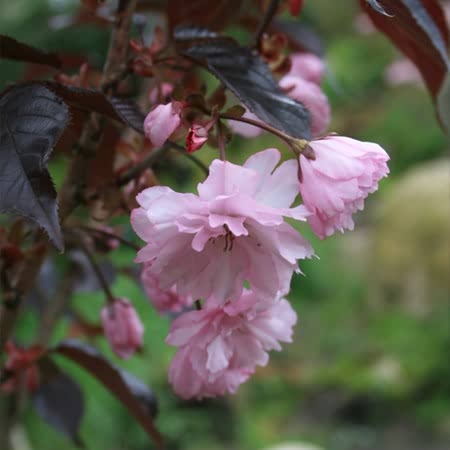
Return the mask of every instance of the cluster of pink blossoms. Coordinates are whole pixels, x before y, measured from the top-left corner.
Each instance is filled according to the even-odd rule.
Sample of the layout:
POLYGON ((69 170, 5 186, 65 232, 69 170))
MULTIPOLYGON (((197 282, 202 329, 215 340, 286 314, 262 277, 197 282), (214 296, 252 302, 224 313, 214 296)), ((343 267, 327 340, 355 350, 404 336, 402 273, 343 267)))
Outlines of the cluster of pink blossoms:
MULTIPOLYGON (((232 393, 253 374, 256 367, 268 364, 268 351, 281 349, 281 342, 292 342, 293 328, 297 320, 296 314, 286 299, 294 272, 300 273, 299 261, 314 256, 312 245, 286 219, 308 222, 315 234, 323 240, 338 230, 353 229, 353 213, 364 208, 364 199, 378 187, 379 180, 388 174, 388 154, 378 145, 335 135, 317 137, 328 128, 330 114, 328 102, 320 87, 325 68, 321 60, 311 55, 295 55, 290 73, 280 80, 280 86, 287 94, 304 103, 311 112, 314 140, 306 144, 297 159, 290 159, 280 164, 280 152, 273 147, 254 154, 241 166, 220 159, 211 163, 207 179, 198 185, 198 194, 178 193, 167 187, 157 186, 145 189, 135 197, 140 207, 132 211, 131 223, 137 235, 147 243, 138 253, 136 261, 143 264, 141 280, 145 290, 158 312, 180 314, 173 322, 166 343, 178 348, 169 370, 169 380, 177 394, 185 399, 207 397, 232 393), (293 206, 299 194, 303 203, 293 206)), ((122 299, 105 308, 102 316, 106 334, 115 352, 122 357, 127 357, 141 345, 143 327, 130 304, 122 299)), ((144 126, 147 137, 154 146, 162 145, 181 126, 184 103, 174 101, 155 107, 147 116, 144 126)), ((217 118, 203 124, 192 124, 186 135, 187 151, 197 151, 208 139, 208 131, 215 125, 217 118)), ((254 136, 253 129, 243 129, 243 134, 254 136)), ((234 132, 242 131, 234 125, 234 132)))

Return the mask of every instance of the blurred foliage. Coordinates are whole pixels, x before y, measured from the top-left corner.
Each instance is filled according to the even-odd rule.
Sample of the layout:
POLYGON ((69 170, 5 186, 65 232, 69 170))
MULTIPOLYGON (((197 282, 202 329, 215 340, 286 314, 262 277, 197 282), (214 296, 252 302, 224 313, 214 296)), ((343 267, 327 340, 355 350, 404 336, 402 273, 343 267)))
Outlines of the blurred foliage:
MULTIPOLYGON (((358 231, 320 242, 303 226, 302 231, 312 242, 320 258, 302 263, 305 276, 294 277, 290 298, 299 315, 295 341, 280 354, 273 354, 269 366, 263 369, 233 397, 199 402, 182 402, 173 395, 167 382, 167 370, 173 351, 163 343, 171 320, 157 316, 134 279, 120 271, 112 288, 117 295, 131 298, 147 327, 143 354, 124 362, 116 359, 102 338, 95 342, 114 361, 141 377, 158 393, 161 411, 156 423, 169 440, 170 448, 187 450, 260 449, 285 441, 309 441, 331 450, 368 449, 441 449, 450 435, 450 395, 448 282, 443 284, 449 260, 448 235, 449 212, 447 142, 436 121, 430 99, 422 88, 410 84, 391 89, 384 81, 385 67, 399 57, 384 37, 374 34, 359 36, 352 25, 356 13, 355 2, 306 1, 304 20, 321 33, 327 48, 328 73, 326 87, 333 109, 332 131, 382 144, 391 155, 391 176, 369 202, 366 213, 357 215, 358 231), (427 188, 435 175, 418 171, 426 161, 437 158, 446 171, 432 190, 427 188), (427 305, 418 312, 410 302, 411 292, 427 305), (414 284, 421 277, 423 284, 414 284)), ((77 0, 1 0, 0 32, 43 48, 86 54, 94 66, 101 67, 108 43, 108 30, 87 26, 55 30, 49 29, 49 17, 70 13, 77 0)), ((145 434, 117 401, 79 368, 61 361, 81 384, 86 394, 87 410, 81 434, 91 450, 137 450, 150 448, 145 434)), ((192 190, 203 175, 178 154, 171 154, 169 162, 158 165, 159 178, 183 191, 192 190)), ((32 448, 71 450, 71 445, 28 410, 26 417, 26 433, 32 448)), ((273 137, 263 136, 250 142, 235 136, 227 153, 234 162, 242 162, 250 153, 269 146, 283 146, 273 137)), ((74 301, 75 308, 96 323, 103 300, 102 293, 78 293, 74 301)), ((0 88, 19 78, 24 71, 21 63, 1 61, 0 88)), ((35 312, 27 312, 20 323, 19 337, 22 342, 32 341, 37 323, 35 312)), ((135 254, 120 248, 109 257, 117 266, 128 267, 135 254)), ((65 160, 56 158, 50 167, 57 184, 64 178, 65 160)), ((207 162, 216 157, 215 149, 205 148, 199 155, 207 162)), ((66 321, 55 332, 55 342, 66 334, 66 321)), ((129 239, 135 239, 125 219, 120 221, 129 239)))

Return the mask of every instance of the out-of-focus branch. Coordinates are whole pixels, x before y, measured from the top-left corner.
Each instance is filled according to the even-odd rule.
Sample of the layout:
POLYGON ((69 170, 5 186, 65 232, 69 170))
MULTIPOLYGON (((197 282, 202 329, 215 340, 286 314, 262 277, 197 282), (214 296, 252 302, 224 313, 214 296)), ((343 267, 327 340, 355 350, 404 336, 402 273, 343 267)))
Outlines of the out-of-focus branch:
MULTIPOLYGON (((35 241, 35 247, 42 250, 30 253, 30 256, 23 261, 17 279, 3 286, 3 300, 0 306, 0 357, 3 351, 5 344, 11 335, 23 304, 24 297, 32 287, 39 272, 48 249, 48 240, 40 230, 35 241)), ((79 151, 73 159, 59 195, 60 215, 61 223, 68 217, 80 202, 87 178, 86 162, 95 154, 97 143, 101 132, 100 121, 97 115, 91 114, 79 141, 79 151)), ((128 40, 132 16, 137 4, 138 0, 120 0, 117 15, 118 20, 112 33, 110 46, 103 72, 101 89, 111 95, 126 72, 124 68, 127 60, 128 40)), ((8 411, 0 411, 0 422, 5 424, 2 430, 2 440, 8 444, 11 427, 14 421, 3 420, 8 411)), ((51 317, 59 316, 59 311, 51 311, 51 317)), ((39 339, 46 340, 50 337, 42 333, 39 339)))
POLYGON ((187 158, 189 159, 202 170, 205 174, 207 177, 209 174, 209 170, 207 166, 199 159, 194 155, 191 154, 186 151, 185 147, 182 146, 174 142, 169 141, 171 148, 177 151, 182 154, 187 158))
MULTIPOLYGON (((95 155, 96 148, 101 131, 99 123, 99 118, 96 114, 92 114, 84 129, 80 140, 78 152, 72 161, 68 174, 59 195, 60 199, 60 218, 62 222, 68 217, 78 204, 83 195, 87 177, 86 165, 87 161, 95 155)), ((132 18, 133 13, 135 10, 138 0, 120 0, 117 15, 118 20, 111 36, 110 46, 104 67, 101 85, 102 90, 107 91, 108 94, 113 94, 117 86, 126 72, 124 69, 126 65, 128 53, 128 44, 132 18)))
POLYGON ((0 355, 2 354, 5 344, 8 340, 13 330, 17 318, 23 305, 23 299, 32 286, 43 262, 47 252, 47 240, 42 231, 39 231, 35 247, 29 253, 17 269, 17 275, 12 279, 8 279, 8 283, 2 283, 3 298, 0 307, 0 355))
POLYGON ((54 296, 49 302, 41 318, 38 334, 35 343, 44 347, 48 345, 53 331, 56 324, 70 303, 72 293, 75 286, 75 280, 74 271, 69 268, 67 272, 60 283, 54 296))
POLYGON ((150 152, 147 156, 126 172, 118 179, 117 184, 119 186, 124 186, 134 179, 138 177, 142 172, 153 165, 160 157, 164 153, 170 148, 170 144, 166 143, 161 147, 157 148, 150 152))
POLYGON ((259 49, 261 40, 264 33, 266 29, 272 20, 278 9, 279 4, 279 0, 271 0, 259 24, 258 28, 255 33, 253 47, 259 49))

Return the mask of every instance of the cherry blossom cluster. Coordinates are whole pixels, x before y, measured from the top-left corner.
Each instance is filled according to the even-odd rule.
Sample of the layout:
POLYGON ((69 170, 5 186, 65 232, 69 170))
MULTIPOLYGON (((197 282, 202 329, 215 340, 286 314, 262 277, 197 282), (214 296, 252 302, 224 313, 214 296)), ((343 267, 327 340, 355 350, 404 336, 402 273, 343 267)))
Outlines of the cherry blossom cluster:
MULTIPOLYGON (((231 394, 256 371, 256 367, 268 364, 268 351, 281 349, 281 343, 291 342, 297 316, 287 299, 293 273, 301 273, 298 262, 315 254, 311 245, 291 223, 308 222, 314 233, 321 239, 354 227, 353 214, 364 207, 365 198, 377 189, 379 180, 388 174, 388 154, 378 145, 326 133, 330 119, 330 109, 327 98, 320 87, 325 71, 325 64, 313 54, 293 55, 290 71, 278 82, 286 94, 306 105, 311 114, 313 141, 297 140, 296 157, 282 162, 278 149, 270 148, 251 155, 242 166, 220 158, 211 163, 208 176, 197 188, 197 193, 178 193, 165 186, 154 186, 145 189, 136 196, 139 207, 131 212, 131 226, 146 245, 137 253, 136 262, 142 264, 141 282, 158 313, 178 314, 171 326, 166 342, 178 349, 169 368, 169 380, 177 394, 186 399, 231 394)), ((208 141, 209 132, 219 120, 214 112, 208 121, 184 126, 183 110, 190 107, 189 103, 173 100, 155 106, 145 119, 145 134, 153 146, 162 146, 170 137, 178 139, 184 132, 187 152, 197 151, 208 141)), ((122 357, 128 357, 142 344, 143 327, 129 302, 122 298, 105 309, 102 316, 106 334, 115 352, 122 357)), ((243 116, 251 121, 228 120, 231 131, 252 138, 269 127, 247 110, 243 116)), ((150 93, 150 99, 170 97, 172 87, 166 83, 150 93)))

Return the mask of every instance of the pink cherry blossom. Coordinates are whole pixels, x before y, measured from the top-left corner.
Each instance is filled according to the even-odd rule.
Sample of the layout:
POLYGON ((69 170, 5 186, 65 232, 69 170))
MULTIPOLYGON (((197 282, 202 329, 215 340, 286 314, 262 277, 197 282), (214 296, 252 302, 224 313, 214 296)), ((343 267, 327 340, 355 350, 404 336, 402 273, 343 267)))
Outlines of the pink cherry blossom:
POLYGON ((177 394, 184 399, 210 397, 233 392, 253 374, 257 365, 266 366, 269 358, 267 351, 274 350, 281 350, 280 342, 292 342, 293 327, 298 319, 287 299, 265 302, 260 302, 252 291, 245 291, 238 301, 227 304, 224 309, 212 301, 207 303, 204 309, 183 314, 173 322, 166 343, 179 348, 170 366, 169 373, 169 380, 177 394))
POLYGON ((179 312, 193 304, 193 300, 191 296, 185 296, 179 295, 175 286, 165 290, 162 290, 159 283, 159 278, 144 267, 141 276, 141 282, 147 295, 154 306, 159 313, 174 312, 179 312))
MULTIPOLYGON (((263 130, 256 126, 242 122, 233 120, 229 120, 228 123, 229 128, 235 133, 247 138, 253 138, 257 137, 261 134, 263 130)), ((261 121, 256 115, 247 110, 241 117, 254 120, 261 121)))
POLYGON ((322 239, 333 234, 336 230, 353 229, 354 225, 352 218, 353 213, 364 208, 364 199, 378 188, 378 181, 387 175, 389 171, 387 164, 389 157, 385 151, 377 144, 358 141, 350 138, 338 136, 330 136, 309 143, 314 152, 316 159, 312 160, 300 155, 301 173, 300 191, 305 205, 316 214, 308 217, 308 221, 316 235, 322 239))
POLYGON ((174 101, 165 105, 160 104, 150 111, 150 112, 145 119, 144 124, 144 131, 146 136, 150 141, 153 146, 162 146, 170 136, 179 126, 181 122, 180 114, 182 109, 182 105, 181 102, 174 101))
POLYGON ((304 104, 311 114, 311 129, 313 136, 318 136, 326 131, 330 122, 330 106, 327 98, 319 86, 313 83, 296 76, 287 75, 280 80, 279 84, 281 88, 287 91, 287 95, 296 100, 304 104))
POLYGON ((144 328, 132 304, 126 298, 119 298, 112 304, 105 305, 100 313, 105 335, 108 340, 113 351, 121 358, 125 359, 130 357, 136 350, 142 346, 142 341, 144 328))
POLYGON ((207 128, 197 124, 193 124, 191 128, 190 128, 186 137, 186 149, 188 153, 192 153, 198 150, 205 144, 208 139, 208 132, 207 128))
POLYGON ((147 270, 159 277, 161 289, 165 290, 176 284, 179 295, 191 295, 195 299, 214 297, 220 302, 241 297, 245 279, 261 298, 271 298, 287 292, 293 272, 299 272, 297 260, 313 256, 312 247, 292 226, 284 222, 284 216, 304 221, 310 213, 303 205, 290 208, 298 193, 297 162, 290 159, 274 169, 281 158, 278 149, 269 149, 250 156, 243 167, 225 161, 216 160, 212 162, 208 178, 197 186, 199 195, 177 193, 166 187, 152 187, 141 192, 137 197, 140 208, 132 210, 131 223, 135 231, 147 244, 137 255, 136 262, 152 264, 147 270))
POLYGON ((317 56, 311 53, 296 53, 291 56, 291 68, 288 74, 294 76, 302 78, 307 81, 320 85, 324 76, 326 68, 325 64, 323 60, 317 56))

